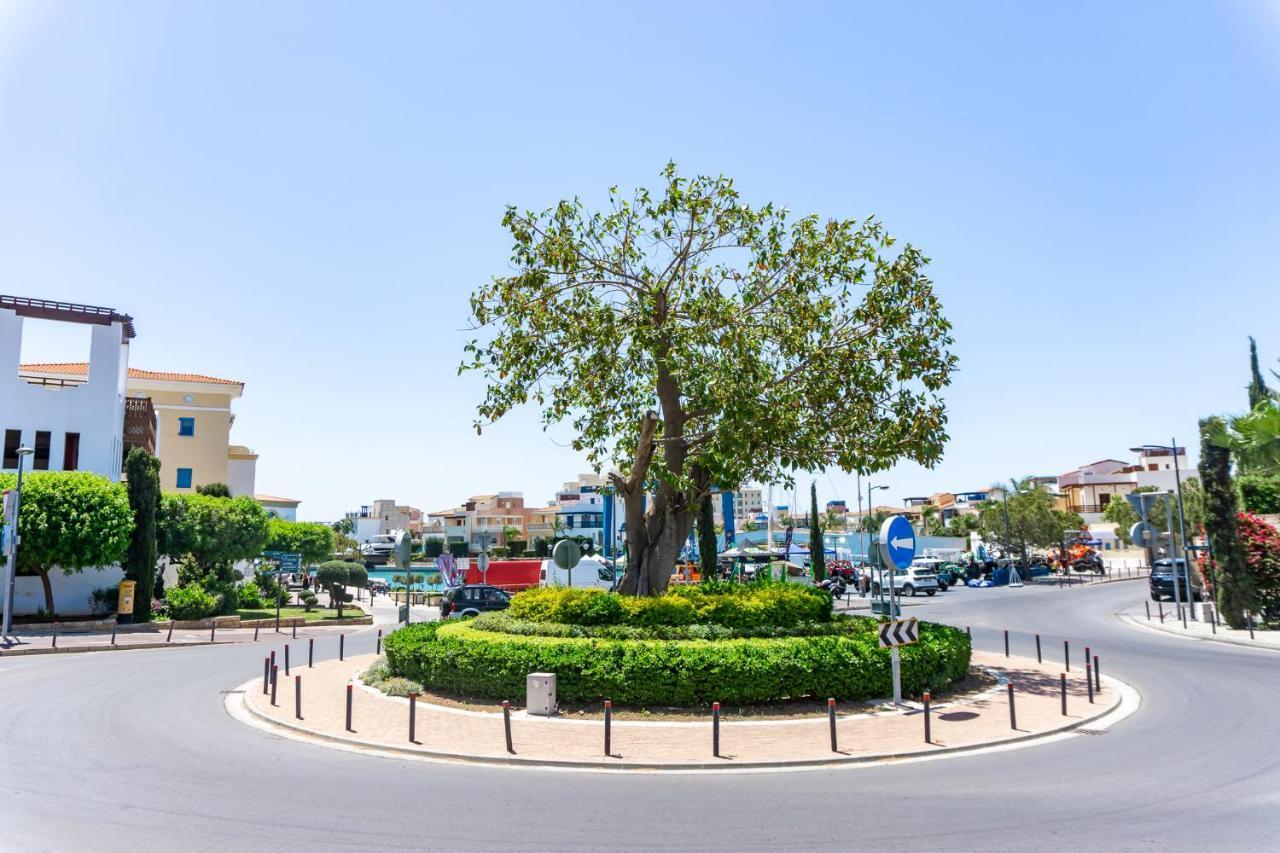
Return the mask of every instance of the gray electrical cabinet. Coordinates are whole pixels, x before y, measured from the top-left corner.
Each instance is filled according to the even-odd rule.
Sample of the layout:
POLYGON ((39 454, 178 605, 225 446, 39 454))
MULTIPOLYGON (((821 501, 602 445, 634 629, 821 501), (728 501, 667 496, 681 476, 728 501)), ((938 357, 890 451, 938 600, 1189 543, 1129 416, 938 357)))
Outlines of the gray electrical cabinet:
POLYGON ((552 673, 529 673, 526 678, 527 699, 526 706, 528 715, 550 716, 555 714, 557 709, 556 692, 556 675, 552 673))

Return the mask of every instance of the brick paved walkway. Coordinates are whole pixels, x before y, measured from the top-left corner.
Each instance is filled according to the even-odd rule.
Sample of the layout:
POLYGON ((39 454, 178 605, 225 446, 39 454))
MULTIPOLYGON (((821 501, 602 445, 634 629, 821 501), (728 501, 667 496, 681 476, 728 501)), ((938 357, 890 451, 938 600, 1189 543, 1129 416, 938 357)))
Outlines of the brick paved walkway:
MULTIPOLYGON (((721 722, 721 758, 713 758, 710 714, 705 722, 613 721, 611 757, 603 756, 603 721, 531 717, 521 711, 512 713, 514 758, 527 761, 685 768, 712 765, 776 764, 918 754, 987 744, 1046 733, 1099 715, 1119 703, 1120 691, 1107 677, 1094 705, 1089 705, 1083 673, 1077 668, 1068 674, 1068 716, 1061 715, 1058 668, 1025 659, 975 653, 974 663, 998 670, 1015 685, 1018 730, 1011 729, 1006 687, 1000 686, 956 704, 935 705, 932 714, 932 744, 923 742, 923 714, 917 709, 840 715, 837 724, 840 753, 831 752, 828 717, 821 713, 811 719, 721 722)), ((287 679, 281 667, 275 707, 262 691, 261 668, 243 695, 249 711, 258 717, 325 737, 440 756, 495 761, 508 761, 500 708, 491 713, 417 703, 415 743, 408 742, 409 700, 388 697, 356 681, 352 686, 353 732, 344 731, 347 683, 377 659, 373 654, 317 664, 314 668, 294 667, 287 679), (302 720, 295 719, 295 676, 301 676, 302 720)))

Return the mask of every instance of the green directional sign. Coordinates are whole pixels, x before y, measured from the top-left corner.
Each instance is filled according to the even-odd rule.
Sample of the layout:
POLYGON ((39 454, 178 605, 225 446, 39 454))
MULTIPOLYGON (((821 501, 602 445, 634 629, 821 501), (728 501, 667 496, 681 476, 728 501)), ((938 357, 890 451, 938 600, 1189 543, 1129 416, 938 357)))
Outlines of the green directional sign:
POLYGON ((300 572, 302 569, 302 557, 300 553, 296 553, 275 551, 264 551, 263 556, 277 562, 277 570, 281 572, 292 573, 300 572))

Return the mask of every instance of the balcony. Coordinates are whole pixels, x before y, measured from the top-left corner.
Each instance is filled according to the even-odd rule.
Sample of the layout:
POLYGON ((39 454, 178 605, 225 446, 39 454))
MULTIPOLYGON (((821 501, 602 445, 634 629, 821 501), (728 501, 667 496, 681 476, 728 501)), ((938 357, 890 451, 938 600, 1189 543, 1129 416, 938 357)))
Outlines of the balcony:
POLYGON ((150 398, 128 397, 125 401, 124 433, 123 438, 126 450, 135 447, 140 447, 149 453, 155 453, 156 427, 156 415, 150 398))

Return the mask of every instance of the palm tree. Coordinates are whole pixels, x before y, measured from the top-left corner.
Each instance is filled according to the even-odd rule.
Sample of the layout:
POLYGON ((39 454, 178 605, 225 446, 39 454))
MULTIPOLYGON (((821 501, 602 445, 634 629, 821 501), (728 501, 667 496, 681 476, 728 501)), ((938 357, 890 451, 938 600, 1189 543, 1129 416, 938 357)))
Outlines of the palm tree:
POLYGON ((1280 406, 1272 401, 1263 401, 1249 413, 1231 418, 1228 425, 1211 437, 1212 443, 1232 452, 1239 463, 1242 470, 1255 473, 1273 474, 1280 473, 1280 406))

